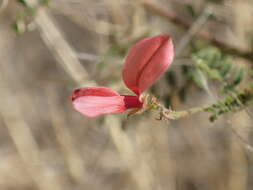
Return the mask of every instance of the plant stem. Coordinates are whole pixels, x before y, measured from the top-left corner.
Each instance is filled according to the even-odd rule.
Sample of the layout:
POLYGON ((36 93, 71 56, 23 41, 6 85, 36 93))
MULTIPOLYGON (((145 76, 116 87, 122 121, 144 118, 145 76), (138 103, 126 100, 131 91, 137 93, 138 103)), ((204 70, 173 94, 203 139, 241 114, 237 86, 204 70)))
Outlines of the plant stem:
POLYGON ((197 107, 191 108, 187 110, 179 111, 174 111, 170 109, 165 108, 162 104, 158 103, 156 103, 155 109, 159 110, 160 114, 160 115, 159 119, 172 120, 176 120, 197 113, 205 111, 211 113, 210 120, 213 121, 219 116, 225 113, 234 112, 241 110, 248 106, 253 104, 253 82, 248 85, 248 86, 234 94, 226 96, 224 99, 212 104, 209 104, 197 107))
MULTIPOLYGON (((246 59, 252 62, 253 58, 253 55, 252 50, 247 50, 241 49, 237 47, 229 45, 230 44, 225 43, 218 39, 213 36, 210 32, 206 31, 199 31, 198 36, 210 42, 217 47, 221 48, 223 52, 246 59)), ((184 29, 188 29, 190 28, 192 24, 187 22, 186 22, 178 17, 175 13, 167 11, 166 9, 160 6, 159 5, 147 0, 141 0, 141 3, 144 8, 158 15, 179 26, 184 29)))

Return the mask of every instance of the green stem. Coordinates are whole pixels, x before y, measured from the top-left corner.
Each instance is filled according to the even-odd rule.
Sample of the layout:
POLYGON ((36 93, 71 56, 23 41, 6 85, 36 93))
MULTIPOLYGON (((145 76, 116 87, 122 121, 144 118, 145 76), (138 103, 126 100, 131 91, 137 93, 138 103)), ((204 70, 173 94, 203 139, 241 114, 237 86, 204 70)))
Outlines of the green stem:
POLYGON ((158 103, 157 102, 156 107, 160 112, 160 119, 172 120, 176 120, 194 114, 205 111, 211 113, 210 120, 213 121, 219 116, 225 113, 231 112, 235 112, 243 109, 248 106, 253 104, 253 82, 252 82, 245 88, 239 91, 232 95, 226 96, 224 99, 212 104, 209 104, 198 107, 195 107, 188 110, 180 111, 174 111, 166 108, 162 105, 158 103))

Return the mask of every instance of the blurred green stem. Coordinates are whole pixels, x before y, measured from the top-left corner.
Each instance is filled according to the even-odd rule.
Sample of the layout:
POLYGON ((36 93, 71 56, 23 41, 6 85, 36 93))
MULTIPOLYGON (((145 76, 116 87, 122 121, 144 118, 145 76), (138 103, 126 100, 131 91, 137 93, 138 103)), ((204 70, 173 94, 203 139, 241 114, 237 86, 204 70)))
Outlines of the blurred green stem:
POLYGON ((154 109, 159 110, 160 114, 159 120, 165 119, 166 120, 176 120, 196 113, 203 112, 207 112, 211 113, 210 120, 213 121, 217 119, 217 117, 225 113, 234 112, 244 109, 244 108, 253 104, 253 82, 243 89, 235 93, 236 94, 226 96, 224 99, 212 104, 209 104, 197 107, 192 108, 187 110, 179 111, 174 111, 170 109, 165 108, 164 106, 159 103, 155 103, 154 109))

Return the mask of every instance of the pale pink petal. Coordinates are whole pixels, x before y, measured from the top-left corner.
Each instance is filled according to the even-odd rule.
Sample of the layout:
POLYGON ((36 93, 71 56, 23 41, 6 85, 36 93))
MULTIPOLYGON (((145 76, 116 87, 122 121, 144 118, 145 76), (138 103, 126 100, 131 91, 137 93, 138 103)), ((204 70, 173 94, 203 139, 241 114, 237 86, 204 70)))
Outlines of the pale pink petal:
POLYGON ((84 115, 90 117, 95 117, 103 114, 116 113, 121 113, 125 111, 126 109, 123 96, 113 96, 109 97, 101 96, 85 96, 77 98, 73 101, 73 105, 75 109, 84 115))
POLYGON ((140 95, 143 91, 154 83, 166 70, 171 63, 174 55, 173 43, 169 35, 159 35, 158 36, 147 38, 136 43, 130 50, 125 62, 123 69, 122 76, 123 74, 123 79, 128 88, 130 89, 138 95, 140 95), (150 79, 144 78, 146 77, 150 77, 150 79), (152 74, 152 70, 155 72, 152 74), (144 82, 144 84, 141 83, 144 82))
POLYGON ((139 100, 139 97, 135 96, 124 95, 120 95, 116 92, 108 88, 104 87, 91 87, 87 88, 83 88, 74 90, 71 97, 73 106, 77 111, 86 116, 91 117, 95 117, 103 114, 116 113, 121 113, 125 111, 127 109, 134 108, 138 108, 142 106, 142 104, 139 100))

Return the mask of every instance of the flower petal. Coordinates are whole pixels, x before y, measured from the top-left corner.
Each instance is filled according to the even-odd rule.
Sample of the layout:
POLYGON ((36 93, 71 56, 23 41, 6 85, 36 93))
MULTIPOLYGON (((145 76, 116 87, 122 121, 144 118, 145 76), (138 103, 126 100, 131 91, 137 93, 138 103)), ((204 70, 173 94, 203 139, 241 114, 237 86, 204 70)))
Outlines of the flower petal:
POLYGON ((104 87, 90 87, 88 88, 83 88, 74 90, 71 97, 73 106, 76 110, 86 116, 91 117, 95 117, 99 115, 113 113, 121 113, 128 109, 135 108, 141 108, 142 106, 142 101, 141 103, 138 96, 122 95, 120 95, 116 92, 108 88, 104 87))
POLYGON ((157 80, 160 78, 160 77, 167 69, 172 62, 174 55, 174 50, 172 40, 168 35, 163 34, 163 35, 154 36, 154 37, 147 38, 136 43, 130 50, 125 62, 122 74, 123 75, 123 79, 128 88, 138 95, 139 95, 149 87, 157 80))
POLYGON ((136 108, 140 108, 144 105, 143 104, 141 101, 139 96, 126 95, 122 95, 124 98, 125 106, 127 109, 136 108))
POLYGON ((119 96, 119 94, 113 90, 109 88, 105 87, 85 87, 87 88, 82 88, 74 90, 71 97, 72 101, 76 99, 77 98, 84 96, 119 96))
POLYGON ((143 70, 139 77, 139 88, 140 94, 152 85, 166 72, 168 68, 171 64, 173 60, 174 56, 174 49, 173 44, 171 38, 168 38, 167 40, 162 43, 162 44, 147 64, 147 65, 143 70))
POLYGON ((121 113, 125 111, 126 109, 124 105, 124 97, 120 96, 107 97, 91 96, 85 96, 77 99, 73 102, 73 105, 75 109, 84 115, 90 117, 95 117, 103 114, 116 113, 121 113))
POLYGON ((72 95, 72 102, 73 106, 77 111, 86 116, 91 117, 95 117, 102 114, 115 113, 119 113, 124 112, 127 108, 125 107, 124 96, 121 96, 116 92, 108 88, 102 87, 94 87, 92 88, 84 88, 75 90, 72 95))

